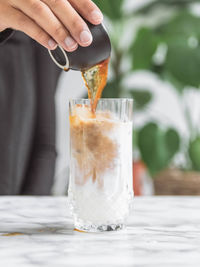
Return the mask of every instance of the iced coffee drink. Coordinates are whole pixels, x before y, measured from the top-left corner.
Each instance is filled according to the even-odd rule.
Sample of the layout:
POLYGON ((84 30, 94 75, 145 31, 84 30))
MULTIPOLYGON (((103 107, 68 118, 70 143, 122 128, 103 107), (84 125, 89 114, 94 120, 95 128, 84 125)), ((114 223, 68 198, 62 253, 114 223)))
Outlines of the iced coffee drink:
POLYGON ((90 104, 90 100, 70 100, 70 144, 71 150, 69 198, 71 207, 75 222, 75 228, 79 230, 88 231, 102 231, 117 230, 124 227, 125 220, 128 214, 133 195, 132 178, 132 100, 124 99, 100 99, 95 114, 91 111, 90 104))

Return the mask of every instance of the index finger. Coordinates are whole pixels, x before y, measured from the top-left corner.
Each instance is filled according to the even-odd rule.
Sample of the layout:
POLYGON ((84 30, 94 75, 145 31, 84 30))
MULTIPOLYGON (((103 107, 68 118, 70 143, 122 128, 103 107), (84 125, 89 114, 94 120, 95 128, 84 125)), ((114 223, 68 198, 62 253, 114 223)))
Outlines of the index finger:
POLYGON ((63 0, 41 0, 49 7, 59 20, 66 28, 77 43, 82 46, 89 46, 92 42, 92 36, 90 31, 86 23, 81 17, 77 11, 72 6, 69 1, 63 0))
POLYGON ((93 1, 89 0, 68 0, 73 7, 74 7, 76 11, 86 19, 93 24, 97 25, 101 23, 103 20, 103 15, 99 8, 95 5, 93 1))

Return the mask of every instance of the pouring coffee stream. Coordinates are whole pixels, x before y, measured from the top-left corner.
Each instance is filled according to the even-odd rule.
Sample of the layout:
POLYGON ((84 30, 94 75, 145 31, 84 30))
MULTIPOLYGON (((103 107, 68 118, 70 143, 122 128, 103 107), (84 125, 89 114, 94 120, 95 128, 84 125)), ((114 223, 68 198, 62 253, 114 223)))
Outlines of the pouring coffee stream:
POLYGON ((108 71, 109 57, 108 59, 89 69, 84 71, 82 71, 82 76, 84 80, 86 86, 88 90, 88 96, 91 101, 91 110, 94 114, 98 103, 98 100, 101 96, 103 90, 106 84, 107 80, 108 71))
POLYGON ((109 37, 103 25, 93 25, 86 21, 87 24, 93 36, 93 40, 92 44, 88 47, 83 47, 79 46, 77 50, 73 52, 68 52, 64 50, 60 45, 54 50, 49 50, 50 55, 53 60, 56 64, 58 66, 64 70, 67 71, 71 69, 81 71, 85 84, 88 90, 88 96, 91 101, 91 109, 94 115, 97 105, 99 97, 100 98, 107 81, 108 68, 109 60, 111 52, 111 45, 109 37))

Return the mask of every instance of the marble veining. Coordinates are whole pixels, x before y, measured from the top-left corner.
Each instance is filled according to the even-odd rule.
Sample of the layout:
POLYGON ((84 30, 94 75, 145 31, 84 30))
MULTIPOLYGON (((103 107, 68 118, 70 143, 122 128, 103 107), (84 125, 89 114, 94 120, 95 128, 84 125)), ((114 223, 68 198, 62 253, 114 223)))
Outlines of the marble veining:
POLYGON ((63 197, 0 197, 0 266, 16 267, 43 266, 47 267, 76 266, 92 266, 96 267, 101 266, 129 266, 162 267, 173 266, 177 267, 182 266, 200 266, 200 197, 151 197, 135 198, 133 208, 129 218, 126 230, 115 232, 92 234, 77 232, 73 230, 73 222, 67 204, 67 198, 63 197))

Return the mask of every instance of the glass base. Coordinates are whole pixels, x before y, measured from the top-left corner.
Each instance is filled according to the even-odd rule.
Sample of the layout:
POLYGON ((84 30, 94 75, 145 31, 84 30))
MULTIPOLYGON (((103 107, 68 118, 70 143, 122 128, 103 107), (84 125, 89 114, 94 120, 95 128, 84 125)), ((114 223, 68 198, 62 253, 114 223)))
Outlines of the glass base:
POLYGON ((75 223, 75 229, 76 231, 85 232, 91 232, 95 233, 100 232, 117 231, 125 229, 125 225, 120 223, 119 224, 115 224, 105 225, 106 224, 98 225, 97 224, 87 225, 85 223, 85 225, 77 223, 75 223))

